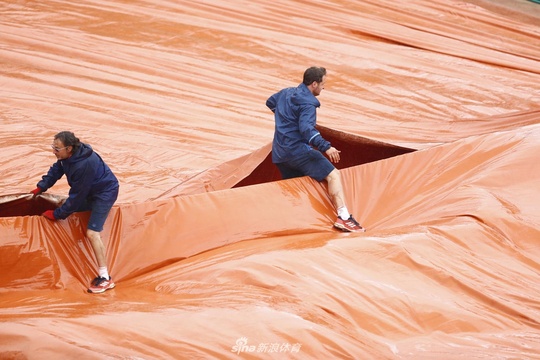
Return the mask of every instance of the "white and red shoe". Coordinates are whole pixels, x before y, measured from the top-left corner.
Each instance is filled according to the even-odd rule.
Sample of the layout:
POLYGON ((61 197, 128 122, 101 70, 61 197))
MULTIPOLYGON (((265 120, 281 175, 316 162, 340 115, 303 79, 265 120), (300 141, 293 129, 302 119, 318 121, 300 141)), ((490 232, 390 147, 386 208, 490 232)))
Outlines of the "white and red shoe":
POLYGON ((107 279, 103 277, 96 277, 91 283, 91 284, 87 291, 89 293, 102 293, 106 291, 107 290, 112 289, 115 287, 115 283, 113 282, 111 276, 107 279))
POLYGON ((334 227, 335 227, 343 231, 350 232, 365 232, 366 230, 354 219, 352 215, 348 218, 350 219, 345 220, 338 216, 338 217, 335 223, 334 222, 334 227))

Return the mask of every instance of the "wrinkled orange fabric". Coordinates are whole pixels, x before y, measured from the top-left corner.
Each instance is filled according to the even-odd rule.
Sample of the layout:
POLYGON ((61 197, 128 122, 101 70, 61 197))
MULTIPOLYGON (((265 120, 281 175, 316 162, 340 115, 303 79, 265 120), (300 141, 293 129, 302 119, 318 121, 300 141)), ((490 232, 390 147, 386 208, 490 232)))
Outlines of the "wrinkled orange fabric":
POLYGON ((0 25, 0 125, 0 359, 78 358, 83 359, 494 359, 535 359, 540 351, 540 163, 540 5, 527 1, 361 1, 266 1, 145 2, 76 0, 49 2, 2 2, 0 25), (264 101, 282 87, 299 85, 303 71, 312 64, 328 68, 328 84, 319 98, 318 122, 322 134, 342 151, 341 172, 350 212, 368 229, 366 233, 343 233, 331 228, 336 215, 324 185, 306 177, 282 181, 269 159, 274 121, 264 101), (122 190, 102 233, 116 289, 96 296, 85 292, 96 271, 95 258, 85 235, 87 212, 54 222, 38 215, 62 201, 70 188, 63 179, 37 200, 28 195, 55 159, 48 147, 55 133, 68 129, 95 148, 118 176, 122 190))

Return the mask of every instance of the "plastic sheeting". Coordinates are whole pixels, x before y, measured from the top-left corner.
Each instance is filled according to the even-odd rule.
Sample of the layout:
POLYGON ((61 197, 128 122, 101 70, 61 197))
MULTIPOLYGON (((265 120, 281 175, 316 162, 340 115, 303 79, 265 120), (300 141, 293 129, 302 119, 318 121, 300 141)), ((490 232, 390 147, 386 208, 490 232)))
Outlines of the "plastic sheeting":
POLYGON ((540 6, 528 1, 449 1, 377 2, 218 1, 174 2, 70 1, 1 3, 0 170, 0 358, 163 359, 293 358, 298 359, 470 359, 534 359, 540 351, 540 214, 539 210, 540 150, 540 6), (281 182, 268 158, 273 129, 272 116, 263 104, 268 96, 283 87, 298 85, 305 67, 322 64, 329 70, 328 85, 320 97, 319 121, 322 133, 344 152, 340 166, 350 210, 368 231, 362 234, 342 233, 330 228, 335 215, 324 185, 305 177, 281 182), (121 181, 121 193, 102 234, 117 288, 97 296, 84 292, 96 270, 92 251, 84 236, 87 212, 54 223, 36 214, 53 207, 67 194, 67 184, 62 181, 34 202, 27 194, 54 160, 47 143, 59 130, 71 130, 101 154, 121 181))

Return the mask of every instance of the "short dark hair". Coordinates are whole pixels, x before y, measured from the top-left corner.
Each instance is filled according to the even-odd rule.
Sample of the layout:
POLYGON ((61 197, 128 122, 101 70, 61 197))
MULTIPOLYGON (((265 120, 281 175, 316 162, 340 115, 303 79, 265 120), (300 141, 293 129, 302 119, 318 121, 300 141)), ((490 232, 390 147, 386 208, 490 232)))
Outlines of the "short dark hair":
POLYGON ((321 83, 323 79, 323 78, 326 74, 326 69, 323 67, 317 67, 313 66, 305 70, 303 77, 303 85, 304 83, 307 87, 308 86, 314 82, 321 83))
POLYGON ((62 131, 55 135, 54 140, 60 140, 66 147, 68 146, 72 146, 73 148, 72 152, 75 152, 81 145, 81 143, 79 139, 75 136, 73 132, 69 131, 62 131))

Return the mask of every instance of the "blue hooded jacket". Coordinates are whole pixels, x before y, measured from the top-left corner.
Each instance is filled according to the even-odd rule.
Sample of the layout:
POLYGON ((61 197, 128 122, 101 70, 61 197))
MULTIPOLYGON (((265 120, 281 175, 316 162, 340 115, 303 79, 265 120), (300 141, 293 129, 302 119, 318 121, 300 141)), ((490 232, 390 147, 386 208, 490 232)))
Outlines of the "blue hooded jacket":
POLYGON ((324 153, 331 147, 330 143, 324 139, 316 129, 316 109, 320 107, 320 103, 303 82, 302 83, 297 87, 286 88, 268 98, 266 105, 275 114, 275 130, 272 149, 272 159, 273 163, 282 163, 313 150, 313 147, 324 153))
POLYGON ((44 191, 50 188, 65 174, 69 185, 70 185, 69 197, 62 206, 54 210, 54 216, 58 219, 64 219, 77 210, 85 203, 86 199, 98 199, 107 202, 114 203, 118 194, 119 184, 117 179, 105 162, 101 158, 88 144, 81 143, 79 148, 70 158, 59 160, 51 166, 47 174, 43 176, 41 181, 36 185, 44 191))

